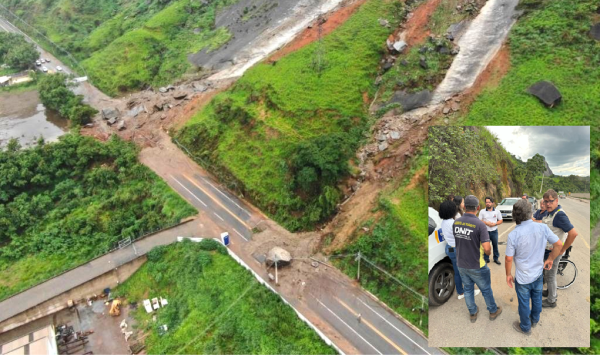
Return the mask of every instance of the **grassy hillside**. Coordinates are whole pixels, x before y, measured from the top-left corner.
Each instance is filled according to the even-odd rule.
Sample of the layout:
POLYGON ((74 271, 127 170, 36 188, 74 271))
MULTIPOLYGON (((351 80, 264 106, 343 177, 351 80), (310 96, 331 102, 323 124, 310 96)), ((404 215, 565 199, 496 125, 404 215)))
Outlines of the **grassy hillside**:
POLYGON ((139 306, 135 314, 138 330, 146 334, 145 344, 147 354, 189 354, 196 355, 227 354, 234 355, 243 354, 282 355, 335 354, 335 350, 324 343, 315 332, 297 317, 296 313, 275 294, 261 284, 246 270, 229 257, 221 244, 213 240, 207 240, 200 243, 186 241, 165 247, 155 248, 148 255, 148 262, 127 281, 115 291, 116 295, 124 296, 131 302, 138 302, 139 306), (141 299, 160 295, 170 301, 166 307, 158 310, 156 322, 141 306, 141 299), (158 331, 158 327, 165 324, 169 327, 167 335, 161 336, 158 331))
POLYGON ((195 214, 196 210, 182 199, 151 171, 137 162, 137 150, 134 145, 114 137, 105 144, 77 134, 68 134, 61 137, 58 143, 40 144, 31 149, 19 150, 15 140, 10 143, 6 151, 0 151, 0 300, 86 261, 113 248, 118 241, 127 237, 138 237, 142 232, 153 230, 177 222, 182 218, 195 214))
MULTIPOLYGON (((384 192, 380 195, 379 204, 375 212, 376 218, 364 222, 355 232, 351 243, 339 253, 356 253, 360 251, 366 258, 391 273, 400 281, 427 297, 428 293, 428 277, 426 272, 427 256, 427 221, 421 217, 427 215, 427 151, 414 158, 411 177, 418 172, 418 176, 410 179, 406 179, 397 187, 389 192, 384 192), (367 226, 368 232, 362 229, 367 226)), ((368 290, 375 294, 389 306, 427 334, 428 330, 428 303, 422 304, 421 298, 383 274, 363 263, 361 267, 361 284, 368 290), (425 309, 421 314, 422 305, 425 309)), ((357 272, 357 264, 352 260, 339 260, 338 266, 350 276, 355 277, 357 272)))
POLYGON ((217 173, 232 188, 242 192, 264 211, 280 223, 292 230, 307 229, 326 219, 334 210, 341 197, 337 184, 341 178, 351 173, 349 161, 368 127, 369 120, 364 96, 371 96, 375 90, 373 84, 385 41, 391 30, 379 24, 380 17, 387 19, 395 26, 406 13, 402 3, 392 0, 369 0, 346 22, 323 39, 322 43, 313 43, 271 64, 261 63, 251 69, 228 91, 219 95, 207 106, 195 115, 176 136, 210 170, 217 173))
MULTIPOLYGON (((210 50, 220 47, 230 39, 231 35, 227 29, 214 27, 216 11, 238 0, 217 0, 208 2, 177 0, 154 0, 142 1, 130 0, 115 1, 70 0, 26 1, 0 0, 0 4, 7 6, 16 14, 35 27, 52 41, 68 51, 82 64, 94 84, 108 94, 113 95, 123 92, 141 89, 149 85, 163 85, 179 77, 192 68, 185 55, 206 48, 210 50)), ((22 28, 27 32, 31 32, 27 27, 22 28)), ((57 55, 67 57, 59 51, 57 55)))

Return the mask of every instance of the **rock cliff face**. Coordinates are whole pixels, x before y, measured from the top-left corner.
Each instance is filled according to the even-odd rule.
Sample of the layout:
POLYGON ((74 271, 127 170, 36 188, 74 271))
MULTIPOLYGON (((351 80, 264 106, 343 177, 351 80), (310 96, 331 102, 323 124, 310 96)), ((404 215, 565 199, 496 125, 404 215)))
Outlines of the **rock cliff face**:
POLYGON ((545 160, 544 158, 545 169, 544 174, 544 176, 552 176, 553 174, 553 173, 548 164, 545 160))

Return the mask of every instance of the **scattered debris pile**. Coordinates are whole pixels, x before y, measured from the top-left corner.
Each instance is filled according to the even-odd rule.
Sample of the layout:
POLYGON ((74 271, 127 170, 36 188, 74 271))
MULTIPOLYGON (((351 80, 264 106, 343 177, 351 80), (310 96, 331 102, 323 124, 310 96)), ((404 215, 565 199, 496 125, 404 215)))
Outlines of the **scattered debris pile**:
POLYGON ((83 351, 82 350, 88 342, 88 335, 92 334, 94 330, 84 331, 85 332, 74 331, 73 326, 67 325, 59 325, 56 329, 56 340, 59 354, 64 355, 70 355, 76 353, 83 351))

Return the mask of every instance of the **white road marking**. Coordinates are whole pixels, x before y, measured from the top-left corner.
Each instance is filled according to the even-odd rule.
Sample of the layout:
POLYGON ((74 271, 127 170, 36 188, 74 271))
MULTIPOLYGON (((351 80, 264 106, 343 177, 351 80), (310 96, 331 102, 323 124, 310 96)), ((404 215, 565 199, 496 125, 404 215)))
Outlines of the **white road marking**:
POLYGON ((218 217, 221 221, 226 221, 216 213, 213 212, 214 215, 218 217))
POLYGON ((212 187, 216 190, 227 199, 235 205, 240 209, 246 213, 246 214, 251 215, 251 214, 247 212, 244 208, 239 205, 228 196, 220 190, 217 187, 210 183, 210 181, 203 177, 202 178, 203 180, 212 187))
POLYGON ((369 306, 369 305, 359 298, 357 299, 375 314, 376 314, 387 323, 396 330, 418 347, 424 352, 428 355, 432 355, 430 353, 426 351, 426 350, 395 326, 391 323, 385 318, 369 306))
POLYGON ((241 237, 245 240, 248 241, 245 237, 234 228, 233 231, 235 232, 241 237))
POLYGON ((329 308, 317 298, 313 296, 318 303, 319 303, 325 308, 332 314, 340 321, 351 330, 366 343, 378 353, 378 354, 383 355, 383 353, 381 352, 370 343, 364 338, 355 330, 351 327, 329 308))
POLYGON ((172 175, 170 175, 172 179, 173 179, 179 184, 189 193, 201 203, 205 206, 203 207, 207 207, 207 205, 199 198, 194 194, 178 180, 172 175))
POLYGON ((499 239, 505 235, 507 233, 516 227, 516 224, 512 226, 503 233, 500 235, 498 239, 499 239))

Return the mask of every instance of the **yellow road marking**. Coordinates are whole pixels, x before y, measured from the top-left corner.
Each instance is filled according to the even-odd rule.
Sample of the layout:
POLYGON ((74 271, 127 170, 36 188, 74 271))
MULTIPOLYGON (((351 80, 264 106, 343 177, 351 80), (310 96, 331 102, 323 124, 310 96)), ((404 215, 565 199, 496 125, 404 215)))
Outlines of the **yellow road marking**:
POLYGON ((583 238, 580 240, 583 241, 587 248, 590 249, 590 247, 586 240, 583 238))
POLYGON ((247 228, 251 231, 251 228, 247 223, 242 220, 235 214, 226 207, 218 200, 211 194, 201 187, 192 179, 185 174, 182 174, 187 180, 193 184, 205 194, 209 197, 218 205, 224 209, 232 216, 247 228))
MULTIPOLYGON (((393 347, 398 350, 398 351, 404 355, 408 354, 401 348, 392 341, 373 326, 373 325, 363 318, 362 320, 361 318, 361 323, 363 323, 373 330, 376 333, 393 347)), ((334 297, 338 302, 352 313, 356 315, 358 315, 358 313, 356 312, 350 307, 345 303, 338 298, 334 297)))

